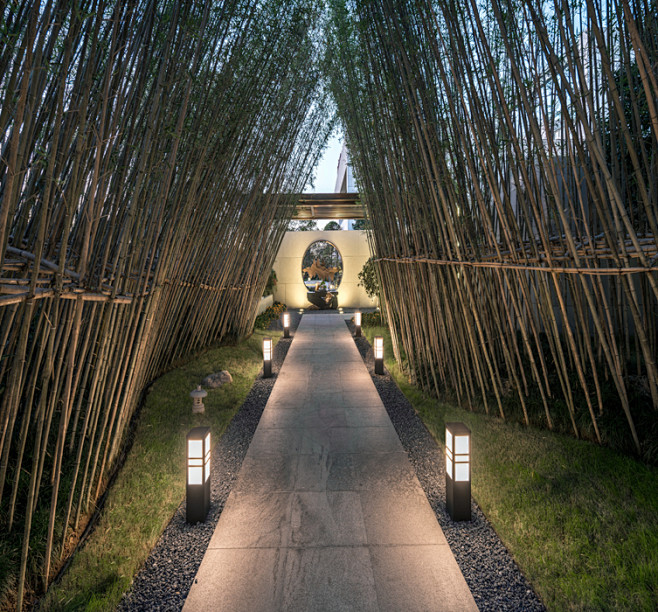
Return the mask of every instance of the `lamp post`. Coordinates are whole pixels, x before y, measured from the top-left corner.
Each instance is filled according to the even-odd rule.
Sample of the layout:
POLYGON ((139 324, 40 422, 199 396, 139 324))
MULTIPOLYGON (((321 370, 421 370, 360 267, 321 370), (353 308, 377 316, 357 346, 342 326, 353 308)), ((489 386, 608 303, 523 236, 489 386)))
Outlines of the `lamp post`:
POLYGON ((360 312, 355 312, 354 316, 355 328, 355 337, 361 337, 361 325, 362 313, 360 312))
POLYGON ((383 357, 384 350, 383 345, 383 336, 374 336, 374 352, 375 370, 375 374, 382 375, 384 374, 383 357))
POLYGON ((289 338, 290 336, 290 315, 287 311, 282 314, 282 321, 284 333, 284 338, 289 338))
POLYGON ((197 386, 197 388, 190 393, 190 397, 192 397, 193 401, 192 412, 196 414, 201 414, 205 412, 205 407, 203 403, 203 398, 207 397, 207 392, 200 387, 202 386, 197 386))
POLYGON ((471 521, 471 432, 467 426, 460 422, 451 422, 446 424, 445 444, 446 450, 446 503, 447 509, 453 521, 471 521))
POLYGON ((195 427, 187 434, 187 470, 186 503, 186 519, 188 523, 204 522, 209 509, 210 501, 210 460, 211 436, 209 427, 195 427))
POLYGON ((268 337, 263 339, 263 358, 264 362, 263 369, 263 377, 266 378, 271 377, 272 371, 271 360, 272 362, 272 339, 268 337))

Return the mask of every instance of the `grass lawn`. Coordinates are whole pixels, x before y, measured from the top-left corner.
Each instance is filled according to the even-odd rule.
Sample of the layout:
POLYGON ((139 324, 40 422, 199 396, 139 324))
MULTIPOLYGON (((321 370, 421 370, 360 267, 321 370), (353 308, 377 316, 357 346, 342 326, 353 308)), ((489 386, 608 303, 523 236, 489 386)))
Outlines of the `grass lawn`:
POLYGON ((609 449, 561 435, 504 422, 496 418, 469 412, 427 396, 409 383, 392 357, 393 353, 387 328, 363 328, 370 343, 375 334, 385 338, 385 365, 436 439, 444 443, 444 422, 463 420, 473 431, 473 496, 549 610, 596 610, 653 611, 658 609, 658 470, 609 449))
POLYGON ((210 425, 215 444, 247 395, 262 365, 262 338, 267 335, 277 342, 281 332, 256 331, 249 339, 238 345, 212 349, 156 380, 150 388, 136 428, 134 443, 109 495, 97 526, 83 548, 76 554, 70 567, 59 583, 51 587, 42 604, 43 610, 114 610, 123 594, 130 586, 133 576, 140 568, 185 495, 185 437, 190 428, 200 425, 210 425), (206 409, 204 415, 192 415, 189 393, 207 374, 228 369, 234 381, 215 390, 209 390, 204 402, 206 409))

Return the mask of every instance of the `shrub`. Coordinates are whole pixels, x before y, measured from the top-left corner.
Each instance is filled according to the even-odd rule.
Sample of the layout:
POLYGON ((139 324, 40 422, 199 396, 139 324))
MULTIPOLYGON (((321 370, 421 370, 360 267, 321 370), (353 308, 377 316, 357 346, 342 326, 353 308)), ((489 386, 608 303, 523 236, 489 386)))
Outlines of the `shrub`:
POLYGON ((286 308, 285 304, 276 301, 272 306, 268 307, 265 311, 256 317, 254 324, 254 329, 267 329, 272 321, 278 319, 286 308))
POLYGON ((362 269, 358 275, 359 281, 358 286, 363 286, 369 298, 379 297, 380 289, 380 283, 376 264, 373 257, 370 257, 364 264, 362 269))
POLYGON ((272 269, 269 277, 264 289, 263 297, 265 297, 272 294, 274 287, 277 283, 277 277, 276 273, 274 269, 272 269))
POLYGON ((382 316, 380 311, 362 313, 362 327, 388 327, 386 320, 382 316))

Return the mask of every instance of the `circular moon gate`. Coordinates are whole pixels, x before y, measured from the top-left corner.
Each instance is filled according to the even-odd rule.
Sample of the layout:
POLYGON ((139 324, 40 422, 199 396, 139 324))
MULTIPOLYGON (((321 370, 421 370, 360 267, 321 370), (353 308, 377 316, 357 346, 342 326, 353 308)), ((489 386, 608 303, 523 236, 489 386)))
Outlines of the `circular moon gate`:
POLYGON ((314 241, 309 245, 302 259, 302 279, 307 290, 307 296, 310 302, 322 309, 337 308, 337 290, 342 279, 343 271, 342 256, 334 244, 325 240, 314 241))

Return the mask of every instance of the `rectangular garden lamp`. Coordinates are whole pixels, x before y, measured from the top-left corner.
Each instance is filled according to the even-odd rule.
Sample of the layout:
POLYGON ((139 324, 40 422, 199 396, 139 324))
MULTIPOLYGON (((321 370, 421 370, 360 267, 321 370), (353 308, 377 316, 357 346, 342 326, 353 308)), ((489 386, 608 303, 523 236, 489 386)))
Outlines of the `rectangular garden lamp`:
POLYGON ((382 375, 384 374, 383 357, 384 350, 383 345, 383 336, 374 336, 374 352, 375 370, 375 374, 382 375))
POLYGON ((264 362, 263 369, 263 378, 271 377, 272 371, 272 339, 268 337, 263 339, 263 358, 264 362))
POLYGON ((284 312, 282 316, 284 334, 284 338, 289 338, 290 336, 289 332, 290 324, 290 314, 286 312, 284 312))
POLYGON ((354 316, 355 328, 355 337, 361 337, 361 314, 360 312, 356 312, 354 316))
POLYGON ((210 476, 211 436, 209 427, 195 427, 187 434, 187 475, 186 498, 186 522, 193 524, 205 521, 210 505, 210 476))
POLYGON ((471 521, 471 432, 467 426, 460 422, 448 422, 446 426, 445 442, 446 454, 445 460, 446 464, 446 503, 447 509, 453 521, 471 521))

